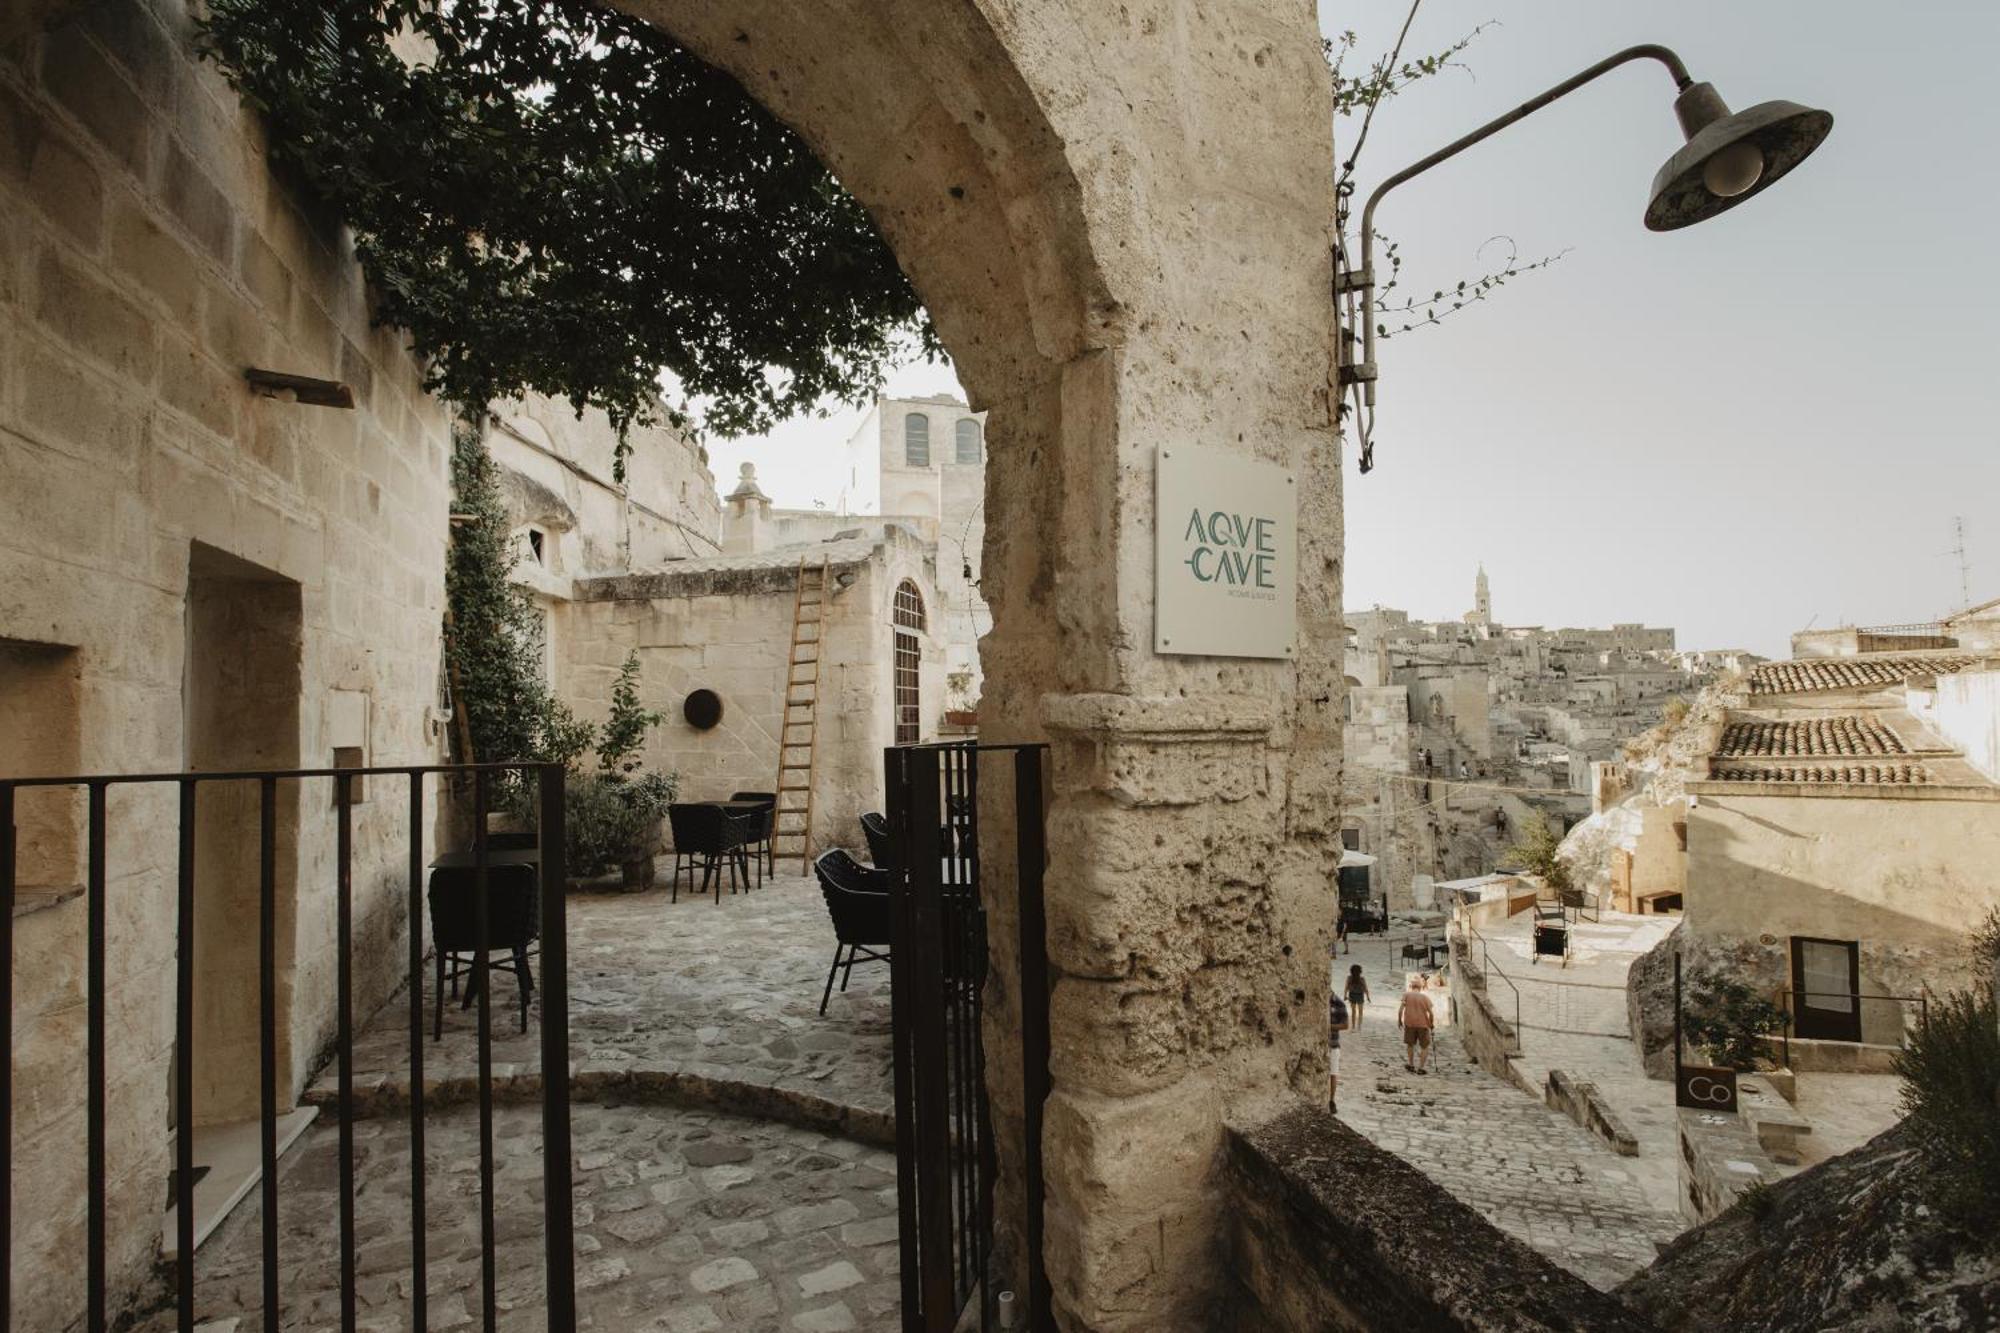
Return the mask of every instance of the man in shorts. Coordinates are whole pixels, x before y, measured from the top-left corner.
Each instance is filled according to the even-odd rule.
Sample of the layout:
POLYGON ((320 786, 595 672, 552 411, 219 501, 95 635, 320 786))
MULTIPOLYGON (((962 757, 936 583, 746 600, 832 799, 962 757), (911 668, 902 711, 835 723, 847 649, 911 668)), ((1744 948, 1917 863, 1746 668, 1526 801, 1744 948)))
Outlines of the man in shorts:
POLYGON ((1399 1013, 1406 1049, 1406 1069, 1420 1075, 1426 1075, 1434 1025, 1434 1009, 1432 1000, 1425 990, 1422 973, 1410 976, 1409 987, 1402 997, 1399 1013))
POLYGON ((1341 1032, 1350 1027, 1348 1007, 1336 988, 1330 991, 1329 1004, 1329 1111, 1336 1111, 1337 1085, 1341 1062, 1341 1032))

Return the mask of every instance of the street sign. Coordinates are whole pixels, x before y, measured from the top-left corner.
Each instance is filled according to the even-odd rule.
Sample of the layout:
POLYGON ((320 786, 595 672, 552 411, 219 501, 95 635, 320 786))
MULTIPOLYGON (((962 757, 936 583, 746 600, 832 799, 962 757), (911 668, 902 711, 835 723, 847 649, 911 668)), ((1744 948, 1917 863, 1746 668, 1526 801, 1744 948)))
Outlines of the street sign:
POLYGON ((1233 451, 1177 444, 1158 451, 1156 478, 1156 583, 1155 650, 1163 654, 1286 659, 1294 657, 1298 544, 1296 479, 1285 468, 1233 451))
POLYGON ((1681 1064, 1676 1069, 1676 1103, 1678 1107, 1714 1112, 1735 1112, 1737 1108, 1737 1074, 1735 1069, 1681 1064))

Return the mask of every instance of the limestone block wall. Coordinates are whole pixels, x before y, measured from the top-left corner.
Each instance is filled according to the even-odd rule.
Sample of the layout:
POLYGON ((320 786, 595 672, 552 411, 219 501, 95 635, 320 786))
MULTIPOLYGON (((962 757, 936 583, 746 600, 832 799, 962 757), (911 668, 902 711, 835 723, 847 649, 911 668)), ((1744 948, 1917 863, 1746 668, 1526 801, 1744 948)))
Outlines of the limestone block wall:
MULTIPOLYGON (((668 715, 650 737, 643 759, 649 768, 680 772, 685 799, 722 799, 737 790, 773 790, 777 775, 779 729, 796 585, 796 553, 782 551, 755 563, 720 561, 658 575, 588 580, 578 587, 578 600, 557 608, 563 654, 556 680, 558 694, 583 718, 598 722, 607 712, 611 686, 629 650, 639 652, 644 704, 668 715), (689 691, 714 689, 725 703, 722 721, 702 732, 687 724, 681 708, 689 691)), ((859 815, 883 807, 882 749, 893 743, 891 618, 895 588, 906 579, 914 581, 929 607, 937 598, 928 548, 899 532, 878 541, 837 543, 829 574, 852 579, 826 605, 813 833, 815 847, 860 846, 859 815)), ((943 690, 941 645, 934 616, 921 639, 924 739, 933 739, 943 690)))
MULTIPOLYGON (((218 76, 192 56, 191 6, 178 0, 26 1, 0 12, 0 640, 61 651, 73 669, 74 717, 48 723, 74 732, 62 765, 92 771, 178 770, 189 756, 183 721, 186 603, 197 542, 292 590, 299 616, 294 750, 304 762, 329 763, 333 745, 358 742, 374 761, 432 761, 446 503, 446 416, 418 391, 418 369, 391 332, 370 329, 364 288, 339 229, 288 194, 266 170, 259 130, 218 76), (253 397, 242 377, 253 366, 342 380, 353 387, 357 409, 343 412, 253 397)), ((174 798, 168 791, 121 791, 110 797, 110 1251, 118 1289, 130 1292, 156 1256, 167 1175, 166 1092, 172 1017, 174 798)), ((80 1309, 83 1212, 83 902, 74 900, 17 922, 15 1326, 59 1328, 80 1309)), ((331 799, 325 784, 298 796, 296 902, 287 908, 283 1095, 288 1099, 332 1034, 334 888, 331 799)), ((397 949, 404 803, 382 785, 357 815, 358 998, 365 1006, 387 994, 397 949)))
MULTIPOLYGON (((1924 984, 1939 993, 1968 982, 1965 934, 2000 898, 2000 791, 1969 794, 1883 793, 1849 798, 1791 794, 1753 795, 1690 783, 1696 798, 1687 812, 1686 929, 1711 948, 1731 950, 1741 968, 1772 986, 1789 985, 1789 939, 1795 935, 1859 942, 1862 992, 1914 996, 1924 984)), ((1894 1004, 1863 1002, 1863 1037, 1869 1041, 1900 1041, 1904 1011, 1894 1004)))
POLYGON ((712 555, 720 549, 721 505, 703 448, 686 435, 665 427, 633 427, 624 483, 614 480, 615 432, 601 409, 588 407, 580 418, 570 404, 538 395, 495 406, 498 425, 486 433, 490 454, 510 473, 510 507, 519 523, 567 523, 566 530, 550 533, 543 567, 558 578, 658 568, 669 562, 712 555))

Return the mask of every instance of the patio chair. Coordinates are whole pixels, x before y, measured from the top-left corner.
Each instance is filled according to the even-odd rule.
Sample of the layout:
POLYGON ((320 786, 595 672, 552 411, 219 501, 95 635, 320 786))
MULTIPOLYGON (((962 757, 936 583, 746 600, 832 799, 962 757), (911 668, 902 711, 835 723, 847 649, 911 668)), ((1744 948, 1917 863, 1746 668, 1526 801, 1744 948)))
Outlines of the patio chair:
POLYGON ((675 860, 670 901, 677 903, 680 878, 685 867, 691 881, 696 867, 703 872, 696 893, 707 892, 713 885, 715 901, 719 904, 722 888, 722 867, 727 866, 732 893, 739 891, 739 870, 746 882, 748 867, 744 852, 745 825, 720 806, 711 803, 674 803, 667 810, 674 847, 675 860))
POLYGON ((815 869, 835 931, 837 943, 819 1011, 823 1017, 829 1004, 835 973, 841 973, 841 989, 844 994, 856 961, 890 961, 891 929, 889 872, 859 865, 845 850, 831 849, 815 860, 815 869))
POLYGON ((732 794, 731 801, 758 801, 766 807, 759 813, 746 838, 746 846, 758 862, 758 881, 761 887, 766 870, 775 874, 775 818, 777 798, 774 792, 739 791, 732 794))
MULTIPOLYGON (((461 1007, 469 1007, 476 997, 478 939, 477 920, 478 871, 471 867, 440 867, 432 870, 427 895, 436 968, 434 1040, 441 1040, 443 1002, 447 982, 456 995, 461 978, 471 978, 465 988, 461 1007)), ((538 867, 516 863, 490 865, 487 870, 487 952, 506 950, 518 981, 521 1031, 527 1031, 529 1005, 534 985, 529 959, 539 936, 540 911, 538 867)))
POLYGON ((879 869, 893 868, 898 862, 890 829, 885 817, 881 813, 871 812, 862 814, 860 821, 873 865, 879 869))

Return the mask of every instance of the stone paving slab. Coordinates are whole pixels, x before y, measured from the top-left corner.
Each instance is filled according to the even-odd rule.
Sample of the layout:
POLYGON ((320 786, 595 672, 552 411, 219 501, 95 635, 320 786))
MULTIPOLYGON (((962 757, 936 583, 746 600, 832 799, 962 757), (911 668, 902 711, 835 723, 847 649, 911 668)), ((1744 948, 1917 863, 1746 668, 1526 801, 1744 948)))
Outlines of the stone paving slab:
MULTIPOLYGON (((833 1130, 877 1144, 894 1136, 888 967, 880 963, 857 966, 846 994, 836 988, 824 1018, 816 1012, 836 941, 815 880, 787 875, 718 902, 657 888, 637 894, 573 894, 568 898, 571 1056, 576 1098, 631 1097, 710 1107, 833 1130)), ((356 1085, 362 1114, 383 1114, 407 1103, 409 1080, 407 996, 404 992, 369 1020, 355 1041, 356 1085)), ((495 968, 492 1010, 496 1095, 507 1101, 534 1097, 541 1087, 539 1004, 532 1008, 527 1032, 520 1031, 513 975, 495 968)), ((425 1040, 426 1092, 442 1105, 476 1096, 476 1013, 447 998, 442 1041, 425 1040)), ((332 1103, 336 1072, 330 1063, 305 1095, 308 1102, 332 1103)), ((427 1026, 435 1003, 429 976, 425 978, 427 1026)))
POLYGON ((1618 1156, 1604 1141, 1472 1063, 1464 1053, 1456 1030, 1446 1026, 1438 1031, 1430 1075, 1408 1074, 1393 1002, 1404 982, 1401 967, 1381 944, 1361 939, 1335 964, 1340 977, 1351 963, 1363 963, 1375 999, 1360 1030, 1344 1034, 1339 1115, 1373 1142, 1410 1162, 1490 1221, 1601 1289, 1608 1289, 1651 1261, 1658 1248, 1682 1229, 1671 1199, 1655 1200, 1629 1158, 1618 1156))
MULTIPOLYGON (((708 1112, 647 1105, 586 1104, 572 1112, 579 1328, 627 1333, 844 1333, 897 1327, 899 1302, 895 1159, 889 1153, 807 1130, 708 1112)), ((426 1119, 429 1329, 470 1329, 479 1324, 481 1274, 476 1111, 462 1109, 426 1119)), ((411 1311, 409 1143, 402 1121, 375 1119, 357 1122, 357 1323, 367 1333, 407 1330, 411 1311)), ((281 1165, 279 1210, 284 1331, 339 1327, 337 1131, 322 1121, 281 1165)), ((498 1328, 508 1332, 545 1329, 540 1112, 520 1105, 495 1110, 495 1177, 498 1328)), ((197 1315, 238 1333, 261 1333, 261 1214, 253 1198, 197 1254, 197 1315)), ((167 1333, 174 1324, 169 1312, 141 1324, 139 1333, 167 1333)))

